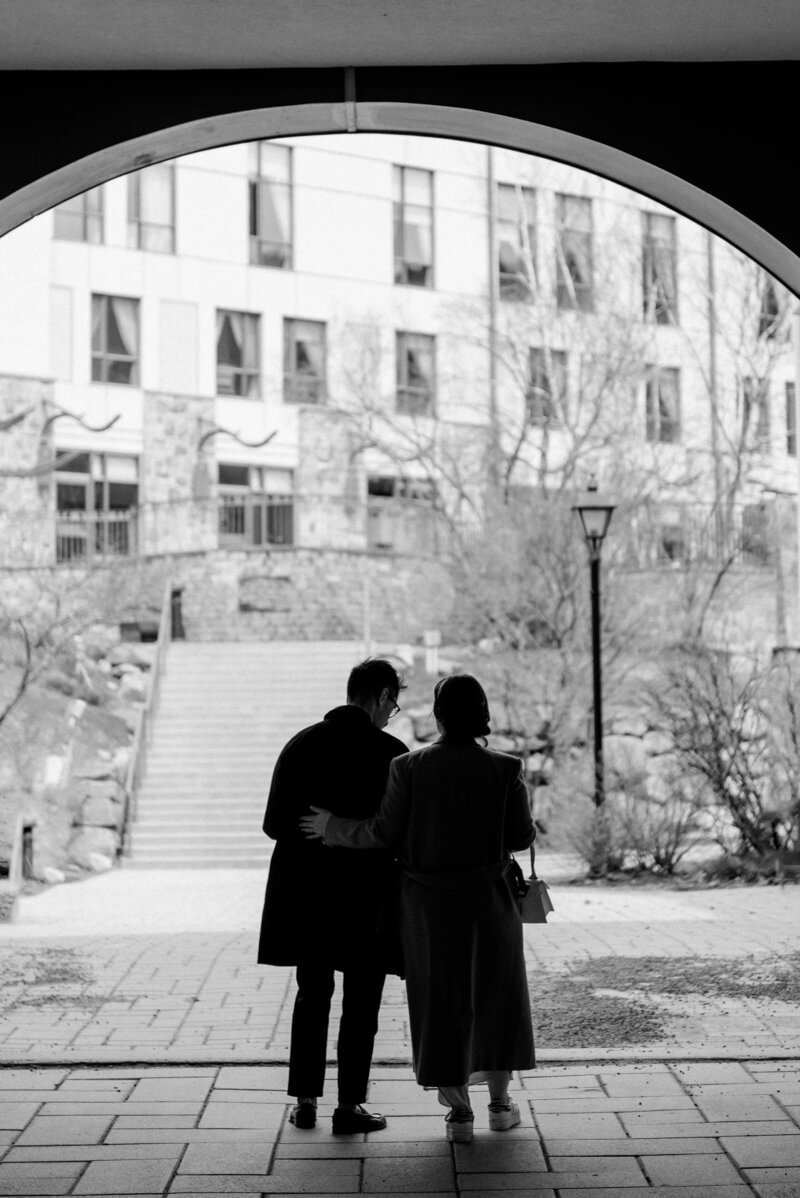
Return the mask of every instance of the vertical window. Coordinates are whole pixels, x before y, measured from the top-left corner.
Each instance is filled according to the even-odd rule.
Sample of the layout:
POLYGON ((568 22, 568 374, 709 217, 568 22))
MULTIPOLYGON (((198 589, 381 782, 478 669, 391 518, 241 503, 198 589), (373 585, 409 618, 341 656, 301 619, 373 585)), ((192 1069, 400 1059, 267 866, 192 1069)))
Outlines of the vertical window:
POLYGON ((593 224, 591 199, 560 193, 557 198, 557 302, 559 307, 589 312, 593 310, 593 224))
POLYGON ((496 246, 499 294, 501 298, 519 300, 530 300, 536 276, 536 194, 533 188, 509 184, 497 184, 496 246))
POLYGON ((785 389, 786 448, 786 454, 792 456, 797 456, 797 432, 796 409, 796 392, 794 382, 785 382, 785 389))
POLYGON ((746 376, 741 383, 742 415, 742 444, 743 448, 759 452, 768 452, 770 445, 770 417, 768 387, 765 380, 756 380, 746 376))
POLYGON ((260 397, 259 317, 254 314, 224 310, 217 310, 217 394, 221 396, 240 396, 250 398, 260 397))
POLYGON ((312 404, 324 402, 326 395, 326 327, 323 322, 289 319, 284 320, 284 401, 312 404))
POLYGON ((415 416, 434 416, 435 392, 435 338, 429 335, 398 331, 396 339, 396 411, 401 414, 415 416))
POLYGON ((57 449, 56 494, 56 561, 86 560, 97 556, 128 555, 137 551, 138 458, 118 455, 77 453, 57 449))
POLYGON ((265 141, 249 144, 249 230, 250 260, 252 264, 269 266, 281 269, 292 270, 293 234, 292 207, 292 151, 289 147, 265 141))
POLYGON ((642 218, 643 308, 646 320, 661 324, 677 323, 677 270, 676 221, 673 216, 644 212, 642 218))
POLYGON ((161 163, 128 176, 128 243, 130 247, 154 252, 175 253, 175 168, 173 163, 161 163))
POLYGON ((529 353, 529 378, 526 402, 528 423, 537 427, 548 427, 561 422, 565 411, 567 380, 567 354, 563 351, 551 351, 540 348, 532 348, 529 353))
POLYGON ((393 194, 395 283, 426 287, 433 287, 433 174, 429 171, 410 167, 394 166, 393 171, 393 194))
POLYGON ((758 337, 771 339, 777 335, 780 326, 782 313, 777 287, 774 279, 765 272, 760 273, 760 298, 758 328, 758 337))
POLYGON ((292 544, 294 540, 294 488, 292 471, 253 466, 218 463, 219 503, 218 511, 220 540, 222 544, 262 547, 269 544, 292 544))
POLYGON ((95 188, 72 198, 59 205, 54 212, 54 236, 59 239, 78 241, 94 244, 102 244, 104 235, 103 218, 103 188, 95 188))
POLYGON ((681 433, 680 418, 680 404, 679 371, 674 368, 650 368, 651 372, 646 384, 646 440, 655 443, 674 443, 679 441, 681 433))
POLYGON ((91 376, 94 381, 134 386, 138 385, 139 352, 139 300, 105 295, 92 295, 92 329, 91 340, 92 362, 91 376))
POLYGON ((429 479, 412 479, 389 476, 370 476, 367 481, 367 545, 370 550, 396 553, 435 554, 441 543, 441 530, 437 520, 435 483, 429 479))

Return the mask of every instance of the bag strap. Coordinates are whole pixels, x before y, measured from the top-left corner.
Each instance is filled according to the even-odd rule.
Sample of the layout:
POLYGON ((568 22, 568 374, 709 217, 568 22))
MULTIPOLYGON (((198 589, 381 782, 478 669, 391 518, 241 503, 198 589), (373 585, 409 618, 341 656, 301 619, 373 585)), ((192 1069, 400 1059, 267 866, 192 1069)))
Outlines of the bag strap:
POLYGON ((531 880, 537 880, 535 865, 535 848, 533 842, 530 847, 531 875, 531 880))

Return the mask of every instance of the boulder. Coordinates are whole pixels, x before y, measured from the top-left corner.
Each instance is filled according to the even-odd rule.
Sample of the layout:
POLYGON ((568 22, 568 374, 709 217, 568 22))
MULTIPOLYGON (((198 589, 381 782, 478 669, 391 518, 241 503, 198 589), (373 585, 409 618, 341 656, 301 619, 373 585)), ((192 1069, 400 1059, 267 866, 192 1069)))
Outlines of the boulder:
POLYGON ((120 642, 107 652, 106 659, 112 667, 118 667, 124 665, 132 665, 147 670, 151 668, 155 653, 155 642, 120 642))
POLYGON ((621 736, 644 737, 648 730, 647 720, 636 711, 616 713, 611 720, 611 730, 613 735, 621 736))
POLYGON ((649 731, 643 738, 644 749, 648 756, 653 757, 671 753, 674 748, 674 743, 670 735, 664 732, 654 731, 649 731))
POLYGON ((113 868, 114 863, 113 858, 105 854, 91 851, 88 855, 88 867, 94 872, 106 872, 113 868))
POLYGON ((80 813, 79 824, 85 826, 94 826, 116 829, 121 827, 124 814, 124 808, 123 804, 107 797, 90 797, 83 802, 80 813))
POLYGON ((628 778, 634 775, 640 775, 644 773, 647 759, 642 739, 632 736, 621 736, 613 735, 604 737, 603 742, 604 761, 607 770, 622 779, 628 778))
POLYGON ((111 829, 103 827, 83 826, 77 828, 67 846, 67 855, 73 863, 86 869, 93 869, 90 858, 96 853, 113 860, 116 854, 120 841, 118 834, 111 829))
POLYGON ((124 673, 120 679, 119 688, 120 697, 126 702, 144 702, 147 697, 148 686, 146 678, 139 670, 134 673, 124 673))
POLYGON ((66 875, 62 870, 55 867, 46 865, 41 869, 40 874, 41 880, 51 885, 63 883, 66 879, 66 875))

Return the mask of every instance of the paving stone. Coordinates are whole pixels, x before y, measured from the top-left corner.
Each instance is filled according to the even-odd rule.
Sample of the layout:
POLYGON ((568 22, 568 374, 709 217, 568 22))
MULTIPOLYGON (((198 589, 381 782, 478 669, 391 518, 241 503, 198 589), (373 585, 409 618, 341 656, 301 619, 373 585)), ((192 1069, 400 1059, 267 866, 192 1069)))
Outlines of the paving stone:
MULTIPOLYGON (((357 1161, 309 1162, 278 1162, 270 1174, 266 1175, 262 1172, 251 1174, 220 1174, 203 1178, 203 1192, 217 1192, 222 1193, 239 1190, 244 1193, 310 1193, 318 1197, 321 1192, 334 1193, 359 1193, 360 1165, 357 1161)), ((198 1191, 197 1178, 189 1174, 180 1173, 174 1178, 169 1193, 192 1193, 198 1191)))
POLYGON ((155 1153, 151 1143, 111 1145, 106 1144, 58 1146, 12 1147, 2 1162, 57 1161, 71 1161, 148 1159, 156 1155, 161 1159, 166 1159, 169 1155, 174 1154, 176 1163, 184 1145, 161 1145, 155 1153))
POLYGON ((671 1124, 661 1127, 643 1124, 630 1130, 631 1138, 638 1141, 644 1138, 677 1138, 685 1140, 689 1138, 706 1137, 717 1138, 738 1135, 747 1136, 792 1134, 797 1130, 794 1124, 787 1119, 762 1122, 693 1122, 685 1124, 671 1124))
POLYGON ((7 1089, 33 1089, 38 1090, 53 1089, 67 1077, 69 1072, 65 1069, 12 1068, 0 1070, 0 1092, 7 1089))
POLYGON ((537 1114, 536 1119, 540 1132, 544 1138, 625 1138, 625 1131, 617 1115, 610 1112, 605 1113, 572 1115, 568 1114, 560 1115, 537 1114))
POLYGON ((625 1128, 629 1130, 639 1127, 646 1126, 650 1128, 672 1123, 695 1123, 702 1124, 706 1121, 700 1111, 692 1105, 690 1108, 671 1109, 663 1111, 635 1111, 617 1112, 620 1121, 625 1128))
POLYGON ((213 1078, 209 1075, 191 1077, 175 1077, 165 1078, 144 1077, 137 1080, 129 1095, 136 1101, 158 1102, 188 1101, 206 1098, 212 1089, 213 1078))
POLYGON ((5 1102, 0 1102, 0 1130, 21 1130, 33 1117, 39 1108, 39 1104, 22 1102, 5 1102))
POLYGON ((206 1106, 198 1125, 201 1129, 212 1128, 276 1128, 280 1123, 284 1114, 284 1107, 270 1104, 238 1103, 218 1103, 212 1100, 206 1106))
POLYGON ((454 1145, 456 1169, 459 1174, 496 1171, 500 1174, 515 1172, 546 1171, 547 1167, 539 1140, 507 1140, 504 1133, 502 1138, 498 1136, 492 1139, 474 1139, 470 1145, 454 1145))
POLYGON ((628 1095, 611 1097, 604 1096, 557 1099, 536 1099, 532 1105, 535 1113, 596 1113, 607 1111, 620 1113, 625 1112, 647 1111, 664 1112, 669 1111, 696 1112, 697 1108, 690 1097, 685 1095, 646 1096, 628 1095))
MULTIPOLYGON (((715 1186, 710 1190, 702 1186, 659 1186, 643 1188, 635 1187, 623 1190, 623 1198, 752 1198, 752 1192, 749 1186, 742 1183, 737 1185, 729 1185, 715 1186)), ((560 1190, 560 1198, 621 1198, 617 1194, 607 1188, 573 1189, 568 1188, 560 1190)), ((790 1198, 797 1198, 794 1194, 790 1198)))
POLYGON ((792 1135, 762 1136, 753 1135, 739 1136, 724 1136, 721 1141, 722 1145, 740 1167, 747 1168, 755 1166, 795 1165, 800 1166, 800 1130, 792 1135))
POLYGON ((590 1169, 583 1161, 576 1159, 573 1167, 563 1171, 514 1173, 503 1174, 501 1178, 495 1173, 459 1174, 458 1183, 462 1193, 477 1191, 532 1190, 538 1194, 540 1190, 557 1190, 561 1193, 568 1188, 584 1190, 589 1187, 607 1186, 612 1194, 616 1189, 642 1185, 645 1180, 642 1171, 634 1161, 620 1160, 593 1164, 590 1169))
POLYGON ((693 1156, 689 1155, 643 1155, 641 1159, 643 1167, 653 1185, 684 1185, 713 1186, 738 1183, 741 1178, 730 1161, 722 1152, 713 1154, 693 1156))
POLYGON ((72 1192, 76 1195, 99 1195, 108 1198, 113 1195, 148 1194, 163 1194, 176 1165, 173 1157, 161 1159, 108 1161, 92 1161, 72 1192))
MULTIPOLYGON (((186 1129, 154 1128, 145 1130, 119 1129, 112 1127, 103 1141, 108 1144, 143 1143, 159 1144, 190 1143, 224 1143, 234 1141, 263 1141, 266 1132, 260 1128, 196 1128, 186 1129)), ((270 1133, 274 1137, 277 1133, 276 1129, 270 1133)))
POLYGON ((645 1094, 650 1095, 681 1095, 683 1091, 680 1082, 675 1078, 668 1075, 656 1075, 639 1077, 635 1075, 618 1075, 608 1077, 604 1082, 605 1088, 610 1096, 633 1095, 645 1094))
POLYGON ((555 1139, 546 1139, 545 1145, 549 1158, 572 1156, 597 1157, 641 1156, 647 1153, 656 1154, 677 1154, 718 1153, 722 1150, 716 1138, 708 1133, 703 1137, 685 1138, 679 1136, 661 1139, 657 1137, 650 1138, 595 1140, 555 1139))
POLYGON ((723 1097, 712 1097, 698 1096, 695 1100, 699 1108, 709 1120, 715 1121, 734 1120, 738 1121, 779 1119, 785 1117, 783 1111, 771 1094, 752 1094, 742 1097, 736 1097, 735 1087, 731 1095, 723 1097))
POLYGON ((736 1062, 712 1061, 714 1062, 694 1062, 678 1063, 672 1066, 672 1071, 682 1082, 690 1084, 718 1084, 733 1085, 752 1082, 753 1078, 743 1064, 736 1062))
POLYGON ((185 1116, 197 1120, 203 1108, 203 1103, 141 1103, 121 1100, 114 1102, 85 1103, 81 1102, 67 1103, 44 1103, 38 1113, 44 1115, 72 1114, 77 1115, 105 1115, 146 1116, 151 1115, 174 1116, 185 1116))
POLYGON ((372 1158, 365 1161, 363 1169, 362 1192, 367 1193, 384 1193, 388 1191, 399 1193, 427 1194, 455 1189, 455 1176, 451 1159, 437 1157, 421 1158, 398 1157, 390 1160, 383 1158, 372 1158))
POLYGON ((311 1142, 299 1140, 289 1143, 284 1139, 276 1146, 275 1159, 305 1159, 312 1158, 331 1159, 381 1157, 396 1158, 441 1156, 450 1159, 451 1147, 443 1136, 438 1140, 424 1140, 415 1142, 385 1141, 378 1135, 359 1137, 326 1137, 324 1141, 311 1142))
POLYGON ((254 1142, 235 1145, 221 1145, 193 1144, 189 1145, 181 1161, 179 1173, 208 1175, 245 1173, 249 1174, 262 1173, 266 1174, 272 1154, 272 1143, 254 1142))
POLYGON ((192 1115, 160 1114, 138 1115, 129 1115, 125 1113, 119 1115, 116 1119, 114 1126, 119 1129, 131 1129, 168 1128, 181 1129, 194 1128, 196 1124, 196 1117, 192 1115))
POLYGON ((37 1115, 27 1126, 15 1142, 19 1145, 49 1145, 98 1143, 102 1140, 112 1123, 112 1118, 107 1116, 49 1116, 37 1115))

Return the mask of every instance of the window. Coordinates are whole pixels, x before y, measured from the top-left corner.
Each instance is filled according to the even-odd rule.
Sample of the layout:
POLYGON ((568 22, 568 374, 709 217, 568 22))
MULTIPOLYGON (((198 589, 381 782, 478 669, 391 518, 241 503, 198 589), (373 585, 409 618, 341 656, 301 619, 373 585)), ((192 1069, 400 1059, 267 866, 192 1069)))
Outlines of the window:
POLYGON ((770 419, 768 386, 765 380, 756 380, 746 376, 741 384, 742 437, 742 448, 758 452, 768 452, 770 445, 770 419))
POLYGON ((369 549, 387 552, 412 553, 435 553, 440 532, 435 507, 436 495, 435 484, 429 479, 412 479, 389 476, 370 476, 367 481, 367 544, 369 549))
POLYGON ((84 560, 97 556, 129 555, 137 551, 138 458, 118 455, 79 453, 56 449, 56 561, 84 560))
POLYGON ((128 176, 128 247, 154 252, 175 253, 175 168, 173 163, 161 163, 128 176))
POLYGON ((138 385, 139 348, 139 300, 106 295, 92 295, 92 363, 91 376, 93 381, 133 386, 138 385))
POLYGON ((786 446, 786 453, 790 456, 797 456, 797 432, 796 409, 796 391, 794 382, 785 382, 786 446))
POLYGON ((311 404, 324 402, 326 395, 326 327, 324 322, 284 319, 284 401, 311 404))
POLYGON ((292 471, 265 467, 218 463, 219 502, 219 531, 221 544, 259 547, 267 545, 291 545, 294 540, 294 488, 292 471))
POLYGON ((776 337, 781 323, 782 311, 776 284, 774 279, 765 272, 761 272, 760 279, 760 304, 758 326, 758 337, 770 339, 776 337))
POLYGON ((593 225, 591 199, 572 195, 558 194, 557 198, 557 302, 559 307, 589 312, 593 310, 593 225))
POLYGON ((651 372, 646 384, 646 441, 657 443, 674 443, 679 441, 681 433, 680 414, 679 371, 674 368, 650 368, 651 372))
POLYGON ((643 309, 646 320, 660 324, 677 323, 677 274, 676 221, 674 217, 655 213, 643 212, 642 219, 643 309))
POLYGON ((567 354, 563 351, 552 351, 533 347, 529 352, 529 378, 526 402, 528 423, 538 427, 547 427, 560 422, 563 418, 565 410, 567 392, 567 354))
POLYGON ((104 229, 103 224, 103 188, 95 188, 72 198, 59 205, 54 212, 54 236, 59 239, 99 244, 103 242, 104 229))
POLYGON ((683 511, 679 506, 661 505, 658 511, 656 521, 657 532, 656 543, 657 560, 663 563, 672 563, 679 564, 685 562, 688 554, 687 533, 683 511))
POLYGON ((536 276, 536 197, 534 189, 513 184, 499 184, 497 190, 497 209, 496 232, 499 296, 504 299, 519 300, 530 300, 536 276))
POLYGON ((398 331, 396 339, 396 409, 399 414, 414 416, 434 416, 435 384, 435 338, 429 335, 398 331))
POLYGON ((259 317, 254 314, 222 310, 217 310, 217 395, 259 398, 260 390, 259 317))
POLYGON ((426 287, 433 287, 433 175, 430 171, 408 167, 394 166, 393 171, 393 191, 395 283, 426 287))
POLYGON ((769 513, 766 505, 762 502, 743 505, 741 513, 741 549, 744 562, 751 565, 765 565, 770 562, 772 555, 769 521, 769 513))
POLYGON ((288 147, 265 141, 249 144, 249 238, 251 263, 283 269, 292 269, 293 236, 292 209, 292 150, 288 147))

